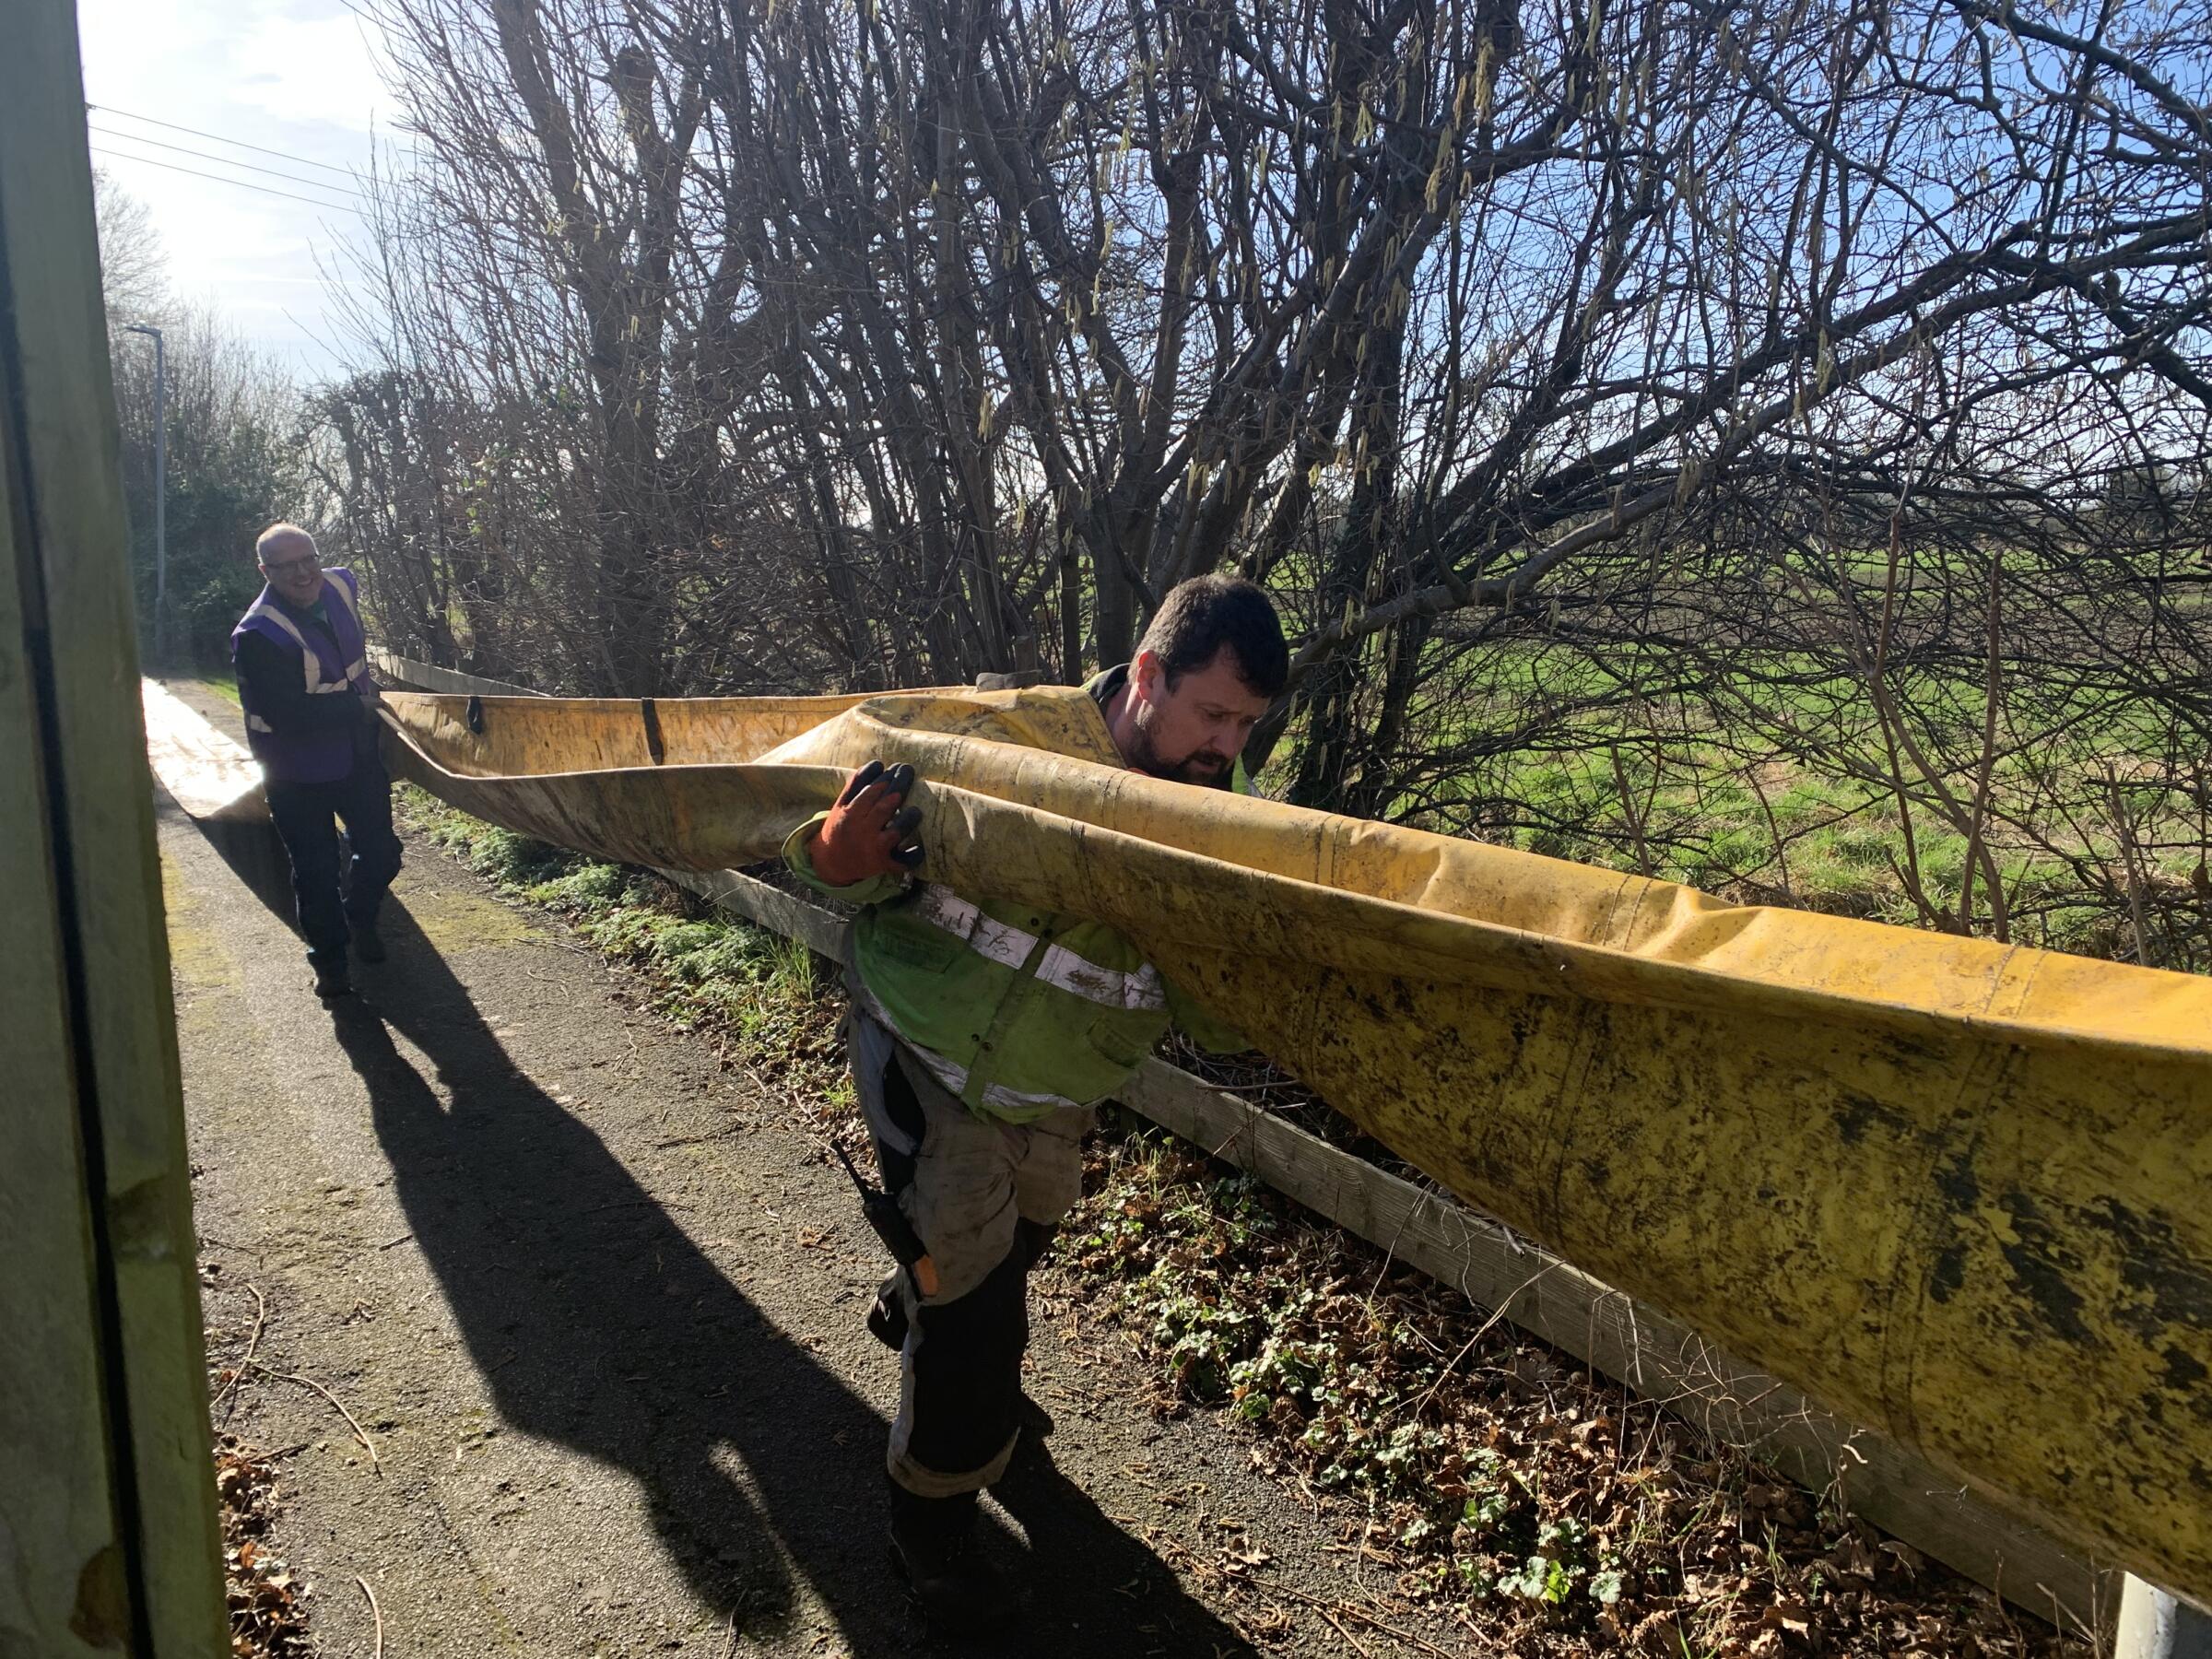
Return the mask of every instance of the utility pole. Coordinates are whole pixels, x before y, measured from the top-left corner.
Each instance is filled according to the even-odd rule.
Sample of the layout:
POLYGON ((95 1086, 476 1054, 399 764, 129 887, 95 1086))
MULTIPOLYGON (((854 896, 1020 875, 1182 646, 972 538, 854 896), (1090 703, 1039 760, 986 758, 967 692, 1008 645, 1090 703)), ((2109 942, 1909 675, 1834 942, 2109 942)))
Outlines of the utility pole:
POLYGON ((166 615, 166 547, 165 536, 166 465, 165 424, 166 417, 165 377, 165 347, 161 329, 150 325, 126 324, 126 331, 151 336, 156 350, 155 497, 156 564, 153 617, 155 663, 167 666, 166 615))

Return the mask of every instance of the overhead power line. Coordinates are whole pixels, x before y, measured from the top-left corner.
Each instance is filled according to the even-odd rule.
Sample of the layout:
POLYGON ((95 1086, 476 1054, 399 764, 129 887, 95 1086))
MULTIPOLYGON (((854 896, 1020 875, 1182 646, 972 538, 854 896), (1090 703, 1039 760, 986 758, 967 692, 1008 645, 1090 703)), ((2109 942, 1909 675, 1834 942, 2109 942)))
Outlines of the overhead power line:
POLYGON ((87 102, 88 110, 162 127, 217 143, 252 150, 296 163, 338 173, 351 179, 354 175, 352 170, 314 160, 287 152, 158 119, 123 111, 113 106, 100 106, 87 102))
POLYGON ((92 146, 94 153, 164 169, 275 197, 299 202, 359 217, 366 217, 360 208, 325 198, 311 197, 276 189, 249 181, 207 172, 149 158, 92 146))
POLYGON ((364 193, 337 184, 325 185, 317 181, 217 154, 93 124, 88 131, 113 139, 163 148, 227 166, 268 175, 316 190, 348 195, 358 200, 368 200, 364 193))

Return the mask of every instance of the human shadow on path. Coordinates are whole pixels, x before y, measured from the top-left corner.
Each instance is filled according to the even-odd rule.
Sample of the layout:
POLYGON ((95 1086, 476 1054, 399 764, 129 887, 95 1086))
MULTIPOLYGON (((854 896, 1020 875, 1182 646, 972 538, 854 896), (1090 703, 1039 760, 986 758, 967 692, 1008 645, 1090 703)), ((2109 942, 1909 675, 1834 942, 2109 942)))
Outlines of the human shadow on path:
POLYGON ((192 825, 237 877, 267 909, 296 929, 295 904, 288 856, 272 822, 265 818, 193 819, 164 790, 155 790, 157 819, 173 815, 177 820, 192 825))
MULTIPOLYGON (((519 1072, 461 985, 397 901, 382 927, 392 959, 367 986, 372 999, 335 1014, 335 1037, 366 1085, 398 1199, 506 1423, 629 1471, 647 1492, 653 1526, 697 1598, 740 1630, 767 1635, 784 1624, 794 1603, 785 1561, 810 1583, 858 1655, 905 1653, 925 1643, 924 1628, 886 1559, 880 1415, 782 1332, 701 1252, 594 1133, 519 1072), (451 1105, 391 1041, 395 1030, 429 1057, 451 1105)), ((1233 1630, 1189 1597, 1164 1565, 1050 1467, 1008 1489, 1037 1551, 1029 1560, 1029 1632, 966 1650, 1032 1654, 1045 1632, 1059 1655, 1188 1654, 1202 1659, 1251 1651, 1233 1630)))

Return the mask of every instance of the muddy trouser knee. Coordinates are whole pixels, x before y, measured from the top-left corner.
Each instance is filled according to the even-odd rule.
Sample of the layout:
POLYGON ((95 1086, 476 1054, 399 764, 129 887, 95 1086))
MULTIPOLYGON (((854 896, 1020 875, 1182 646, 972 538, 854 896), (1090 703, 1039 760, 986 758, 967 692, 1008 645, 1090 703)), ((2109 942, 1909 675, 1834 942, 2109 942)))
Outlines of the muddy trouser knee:
POLYGON ((1035 1124, 1008 1125, 971 1113, 932 1074, 926 1063, 856 1006, 851 1034, 856 1089, 886 1175, 938 1271, 939 1290, 926 1297, 902 1274, 908 1329, 901 1358, 901 1396, 886 1462, 894 1483, 920 1497, 947 1497, 985 1487, 1002 1475, 1016 1442, 1021 1359, 1029 1336, 1026 1277, 1080 1188, 1080 1136, 1094 1116, 1088 1108, 1067 1108, 1035 1124))

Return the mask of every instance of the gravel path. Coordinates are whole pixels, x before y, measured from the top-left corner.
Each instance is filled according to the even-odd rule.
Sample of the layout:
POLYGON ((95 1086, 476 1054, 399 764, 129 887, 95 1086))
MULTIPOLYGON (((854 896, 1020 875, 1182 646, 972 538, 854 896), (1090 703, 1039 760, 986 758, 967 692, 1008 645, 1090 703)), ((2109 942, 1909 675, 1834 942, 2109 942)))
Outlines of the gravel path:
MULTIPOLYGON (((837 1167, 786 1111, 635 1004, 641 988, 542 915, 513 909, 429 846, 411 842, 385 928, 392 959, 359 974, 366 996, 333 1016, 310 994, 280 853, 268 832, 194 825, 164 798, 159 805, 212 1365, 236 1363, 266 1301, 255 1371, 218 1410, 218 1424, 284 1456, 276 1547, 316 1591, 308 1605, 322 1653, 369 1655, 372 1623, 357 1575, 375 1589, 388 1655, 903 1654, 936 1648, 886 1560, 880 1486, 885 1419, 896 1403, 896 1366, 861 1324, 881 1258, 837 1167), (326 1386, 374 1441, 381 1473, 330 1402, 289 1376, 326 1386)), ((1269 1653, 1390 1653, 1398 1643, 1316 1603, 1370 1604, 1359 1555, 1273 1481, 1253 1473, 1245 1445, 1214 1420, 1154 1421, 1126 1342, 1086 1322, 1072 1287, 1044 1275, 1029 1386, 1060 1418, 1048 1457, 1024 1455, 990 1506, 994 1550, 1025 1584, 1027 1627, 986 1653, 1227 1656, 1263 1630, 1269 1653)), ((237 712, 200 688, 174 687, 226 730, 237 712)), ((1428 1626, 1428 1641, 1456 1653, 1459 1641, 1428 1626)))

